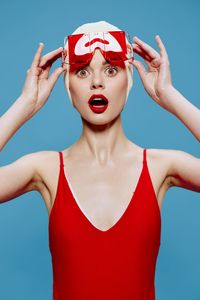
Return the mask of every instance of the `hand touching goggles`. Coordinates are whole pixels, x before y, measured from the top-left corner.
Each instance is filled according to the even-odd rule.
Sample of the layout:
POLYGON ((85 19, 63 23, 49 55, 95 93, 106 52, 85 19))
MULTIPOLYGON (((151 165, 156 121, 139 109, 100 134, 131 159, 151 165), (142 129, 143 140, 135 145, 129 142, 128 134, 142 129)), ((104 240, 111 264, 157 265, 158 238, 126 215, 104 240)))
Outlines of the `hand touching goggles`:
POLYGON ((110 31, 106 32, 87 33, 79 34, 75 34, 67 36, 64 40, 64 48, 68 39, 68 51, 67 62, 62 55, 62 64, 70 64, 70 69, 79 67, 85 65, 89 64, 94 54, 95 49, 99 49, 104 57, 106 61, 112 64, 122 66, 120 67, 125 67, 124 61, 129 60, 134 60, 132 47, 128 54, 127 48, 127 44, 126 37, 131 46, 130 39, 128 33, 124 31, 110 31))

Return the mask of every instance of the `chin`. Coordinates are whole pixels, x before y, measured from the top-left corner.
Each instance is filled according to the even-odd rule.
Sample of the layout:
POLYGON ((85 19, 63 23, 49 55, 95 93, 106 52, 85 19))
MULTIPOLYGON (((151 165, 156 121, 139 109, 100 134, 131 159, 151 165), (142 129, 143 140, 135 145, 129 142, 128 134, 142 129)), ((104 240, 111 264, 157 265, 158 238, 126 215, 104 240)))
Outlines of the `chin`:
POLYGON ((121 110, 117 114, 115 113, 110 113, 106 115, 105 116, 105 112, 100 114, 94 114, 92 117, 87 114, 88 115, 81 115, 81 117, 82 121, 87 123, 87 124, 100 126, 104 126, 109 124, 113 122, 118 118, 120 117, 121 110))

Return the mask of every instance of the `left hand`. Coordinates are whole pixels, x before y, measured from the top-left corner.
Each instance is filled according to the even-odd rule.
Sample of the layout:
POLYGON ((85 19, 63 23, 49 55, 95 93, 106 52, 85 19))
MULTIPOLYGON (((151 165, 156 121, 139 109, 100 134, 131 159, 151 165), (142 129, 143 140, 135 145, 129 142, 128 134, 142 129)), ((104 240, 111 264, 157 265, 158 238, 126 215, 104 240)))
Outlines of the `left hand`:
POLYGON ((135 36, 133 40, 136 43, 132 43, 133 51, 142 57, 146 63, 148 67, 148 71, 146 70, 144 65, 141 62, 134 59, 132 63, 136 68, 141 78, 143 85, 145 89, 152 99, 156 101, 159 105, 166 109, 169 107, 162 98, 162 95, 168 91, 172 86, 170 69, 170 65, 167 53, 165 48, 158 34, 155 38, 157 43, 160 50, 160 54, 150 46, 135 36))

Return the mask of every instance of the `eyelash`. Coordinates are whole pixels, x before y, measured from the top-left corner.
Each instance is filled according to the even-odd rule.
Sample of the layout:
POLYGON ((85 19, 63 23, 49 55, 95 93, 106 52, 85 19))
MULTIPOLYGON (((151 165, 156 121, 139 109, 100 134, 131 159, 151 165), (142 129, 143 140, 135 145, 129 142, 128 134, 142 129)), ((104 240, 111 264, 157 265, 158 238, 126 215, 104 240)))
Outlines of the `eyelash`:
MULTIPOLYGON (((115 69, 118 73, 118 68, 117 68, 113 66, 110 66, 105 70, 110 69, 115 69)), ((77 75, 80 71, 85 70, 86 70, 86 68, 81 68, 77 70, 76 73, 77 75)), ((81 75, 80 77, 82 77, 81 75)))

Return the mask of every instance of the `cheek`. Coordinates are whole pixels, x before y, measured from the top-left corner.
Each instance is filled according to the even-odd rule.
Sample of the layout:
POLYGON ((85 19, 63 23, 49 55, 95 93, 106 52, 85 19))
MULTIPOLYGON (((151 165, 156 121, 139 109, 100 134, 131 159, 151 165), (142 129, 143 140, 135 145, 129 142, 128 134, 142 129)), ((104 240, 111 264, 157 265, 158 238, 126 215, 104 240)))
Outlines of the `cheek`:
POLYGON ((126 71, 125 70, 122 78, 119 84, 119 86, 121 89, 126 91, 128 83, 128 80, 126 71))
MULTIPOLYGON (((83 103, 84 105, 84 102, 87 96, 88 91, 87 84, 84 80, 77 80, 76 78, 72 77, 69 80, 69 89, 71 96, 73 102, 75 107, 77 108, 79 106, 80 108, 83 103)), ((89 94, 88 97, 89 99, 89 94)))
POLYGON ((127 89, 128 84, 128 80, 127 73, 126 69, 124 70, 123 71, 123 75, 121 79, 119 84, 119 88, 124 91, 125 94, 127 89))
POLYGON ((77 95, 79 95, 81 90, 81 86, 73 76, 70 76, 69 79, 69 88, 71 95, 72 96, 76 98, 77 98, 77 95))
POLYGON ((128 80, 127 75, 125 70, 117 79, 113 80, 111 84, 109 84, 109 89, 117 94, 124 95, 126 93, 128 82, 128 80))

